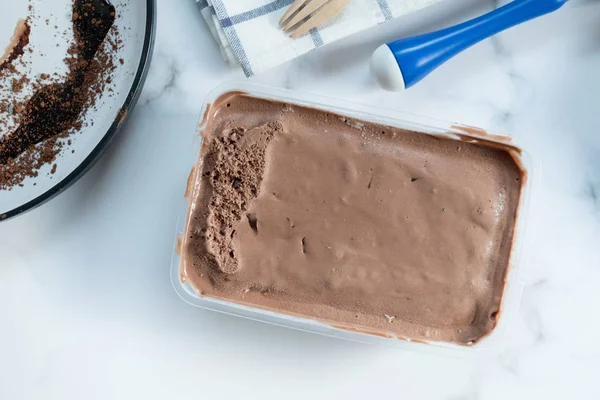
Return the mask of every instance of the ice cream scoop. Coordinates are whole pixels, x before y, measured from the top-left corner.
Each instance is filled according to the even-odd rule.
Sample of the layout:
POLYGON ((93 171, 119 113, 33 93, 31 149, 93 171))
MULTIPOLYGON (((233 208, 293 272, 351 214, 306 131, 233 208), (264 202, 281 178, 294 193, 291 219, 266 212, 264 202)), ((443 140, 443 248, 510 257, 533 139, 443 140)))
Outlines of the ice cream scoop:
POLYGON ((414 85, 442 64, 459 53, 477 43, 502 31, 527 21, 552 12, 562 7, 568 0, 515 0, 508 4, 482 16, 455 26, 413 37, 405 38, 385 44, 376 49, 371 59, 371 70, 376 79, 383 88, 392 91, 401 91, 414 85))

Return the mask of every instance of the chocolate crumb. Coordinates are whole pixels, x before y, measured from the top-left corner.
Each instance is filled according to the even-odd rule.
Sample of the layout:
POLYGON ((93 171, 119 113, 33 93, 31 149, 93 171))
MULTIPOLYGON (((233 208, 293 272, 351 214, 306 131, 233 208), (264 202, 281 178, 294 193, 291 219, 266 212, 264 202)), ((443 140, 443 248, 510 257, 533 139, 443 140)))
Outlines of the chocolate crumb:
POLYGON ((15 93, 20 92, 23 88, 27 80, 26 76, 23 76, 19 78, 13 78, 12 82, 12 86, 11 88, 14 94, 15 93))

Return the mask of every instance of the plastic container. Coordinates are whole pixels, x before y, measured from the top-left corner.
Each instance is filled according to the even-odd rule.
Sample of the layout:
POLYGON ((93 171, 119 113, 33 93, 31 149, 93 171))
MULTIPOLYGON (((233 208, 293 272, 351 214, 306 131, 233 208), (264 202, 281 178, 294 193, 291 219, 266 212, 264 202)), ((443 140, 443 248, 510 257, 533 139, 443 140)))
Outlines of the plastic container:
MULTIPOLYGON (((178 221, 178 238, 171 265, 171 277, 174 288, 181 298, 191 305, 262 322, 328 336, 367 343, 392 345, 415 350, 454 353, 466 353, 495 347, 494 343, 498 342, 510 317, 515 315, 519 304, 523 286, 519 278, 520 271, 526 259, 524 252, 525 224, 527 216, 532 182, 536 179, 534 163, 529 155, 509 137, 491 133, 476 128, 376 107, 352 103, 341 100, 238 82, 230 82, 220 86, 208 96, 201 112, 201 121, 198 127, 198 134, 203 131, 206 125, 205 116, 209 107, 217 98, 230 91, 244 92, 252 96, 321 109, 352 118, 405 129, 464 142, 482 141, 511 145, 521 151, 519 160, 524 171, 524 182, 513 247, 497 326, 492 333, 472 346, 463 346, 450 343, 413 341, 395 336, 391 338, 336 328, 320 321, 288 315, 280 312, 267 310, 199 295, 189 283, 181 281, 180 239, 186 231, 190 205, 182 199, 181 212, 178 221)), ((188 187, 193 190, 188 195, 189 202, 196 197, 197 182, 189 182, 188 187)), ((199 155, 202 142, 202 136, 198 135, 195 144, 199 155)), ((202 165, 196 161, 191 167, 193 172, 202 165)))

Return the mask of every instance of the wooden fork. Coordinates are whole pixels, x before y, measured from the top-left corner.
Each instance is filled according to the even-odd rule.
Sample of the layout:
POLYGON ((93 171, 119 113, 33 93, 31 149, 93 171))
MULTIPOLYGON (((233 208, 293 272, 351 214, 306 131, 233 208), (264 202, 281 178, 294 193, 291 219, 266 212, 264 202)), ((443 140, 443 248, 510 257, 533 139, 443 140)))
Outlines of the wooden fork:
POLYGON ((290 7, 280 20, 280 24, 285 32, 289 32, 291 38, 296 38, 305 34, 311 29, 323 24, 339 14, 348 4, 351 0, 296 0, 290 7))

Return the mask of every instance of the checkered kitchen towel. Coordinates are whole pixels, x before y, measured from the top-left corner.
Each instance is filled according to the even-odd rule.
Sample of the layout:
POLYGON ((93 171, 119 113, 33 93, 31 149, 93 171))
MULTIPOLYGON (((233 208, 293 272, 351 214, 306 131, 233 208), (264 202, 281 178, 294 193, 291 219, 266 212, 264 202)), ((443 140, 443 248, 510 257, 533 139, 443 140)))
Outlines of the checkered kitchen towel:
POLYGON ((297 39, 290 39, 279 27, 279 21, 286 9, 295 0, 197 0, 201 8, 203 16, 220 47, 224 59, 234 66, 240 65, 248 77, 267 70, 316 48, 344 37, 433 4, 440 0, 351 0, 349 5, 335 21, 323 27, 312 29, 309 34, 297 39))

